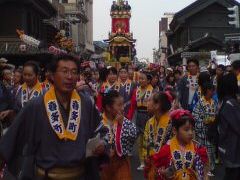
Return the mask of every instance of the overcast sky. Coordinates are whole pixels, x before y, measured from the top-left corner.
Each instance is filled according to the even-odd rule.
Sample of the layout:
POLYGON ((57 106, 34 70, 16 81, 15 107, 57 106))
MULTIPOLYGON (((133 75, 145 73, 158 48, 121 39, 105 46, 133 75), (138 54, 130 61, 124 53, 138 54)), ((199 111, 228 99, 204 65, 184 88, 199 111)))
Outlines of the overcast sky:
MULTIPOLYGON (((137 49, 137 54, 138 58, 148 58, 152 61, 152 56, 153 48, 158 46, 158 23, 161 18, 165 12, 176 12, 180 10, 196 0, 129 0, 129 3, 132 7, 131 30, 134 34, 134 38, 137 39, 136 47, 137 49)), ((112 0, 94 0, 94 17, 93 21, 94 25, 94 40, 102 40, 108 38, 108 33, 111 29, 111 19, 109 14, 112 2, 112 0)))

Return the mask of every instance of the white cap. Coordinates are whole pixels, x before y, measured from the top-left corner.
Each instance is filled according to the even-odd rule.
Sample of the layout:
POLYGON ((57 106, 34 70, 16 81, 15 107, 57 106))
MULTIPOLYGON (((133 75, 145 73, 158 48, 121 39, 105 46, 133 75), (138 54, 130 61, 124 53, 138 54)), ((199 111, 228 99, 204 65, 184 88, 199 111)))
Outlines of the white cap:
POLYGON ((208 72, 208 71, 207 67, 204 66, 200 68, 200 72, 208 72))
POLYGON ((173 72, 173 69, 171 68, 167 68, 167 70, 173 72))
POLYGON ((2 57, 1 59, 0 57, 0 63, 7 63, 9 61, 7 59, 2 57))

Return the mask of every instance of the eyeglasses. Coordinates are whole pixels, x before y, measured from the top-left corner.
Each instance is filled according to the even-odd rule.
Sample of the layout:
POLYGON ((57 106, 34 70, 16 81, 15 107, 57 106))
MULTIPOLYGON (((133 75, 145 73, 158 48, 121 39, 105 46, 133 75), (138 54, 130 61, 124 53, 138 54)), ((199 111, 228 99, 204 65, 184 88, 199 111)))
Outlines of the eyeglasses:
POLYGON ((70 76, 68 75, 74 76, 78 76, 78 71, 76 70, 69 70, 65 69, 67 70, 61 70, 55 71, 61 73, 65 76, 70 76))

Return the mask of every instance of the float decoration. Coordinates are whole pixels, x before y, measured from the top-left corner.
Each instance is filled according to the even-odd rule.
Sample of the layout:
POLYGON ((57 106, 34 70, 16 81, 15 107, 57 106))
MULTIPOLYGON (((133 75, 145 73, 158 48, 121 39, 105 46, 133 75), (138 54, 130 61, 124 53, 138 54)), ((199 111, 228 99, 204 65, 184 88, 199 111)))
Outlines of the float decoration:
POLYGON ((55 37, 56 44, 62 49, 66 50, 68 52, 73 52, 74 50, 74 43, 72 39, 70 38, 68 38, 65 36, 60 32, 59 31, 55 37))
POLYGON ((18 34, 20 39, 25 43, 28 45, 33 46, 38 48, 41 42, 38 40, 32 37, 25 34, 23 30, 16 29, 17 34, 18 34))
POLYGON ((112 19, 112 24, 111 31, 107 40, 103 40, 109 44, 108 50, 110 54, 110 62, 112 62, 121 63, 122 65, 126 64, 130 64, 134 58, 136 54, 135 44, 136 40, 133 38, 133 34, 130 31, 131 8, 131 7, 128 3, 128 1, 122 0, 118 0, 117 2, 113 1, 110 14, 112 19))

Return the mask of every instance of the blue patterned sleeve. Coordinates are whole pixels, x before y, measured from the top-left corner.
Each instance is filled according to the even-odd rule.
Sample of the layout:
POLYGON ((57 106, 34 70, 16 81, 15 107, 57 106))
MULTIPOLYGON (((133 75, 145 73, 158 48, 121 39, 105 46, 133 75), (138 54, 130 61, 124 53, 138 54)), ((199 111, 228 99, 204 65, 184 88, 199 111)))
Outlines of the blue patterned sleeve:
POLYGON ((200 180, 204 180, 204 166, 200 156, 197 154, 195 155, 194 164, 194 168, 196 172, 199 179, 200 180))

